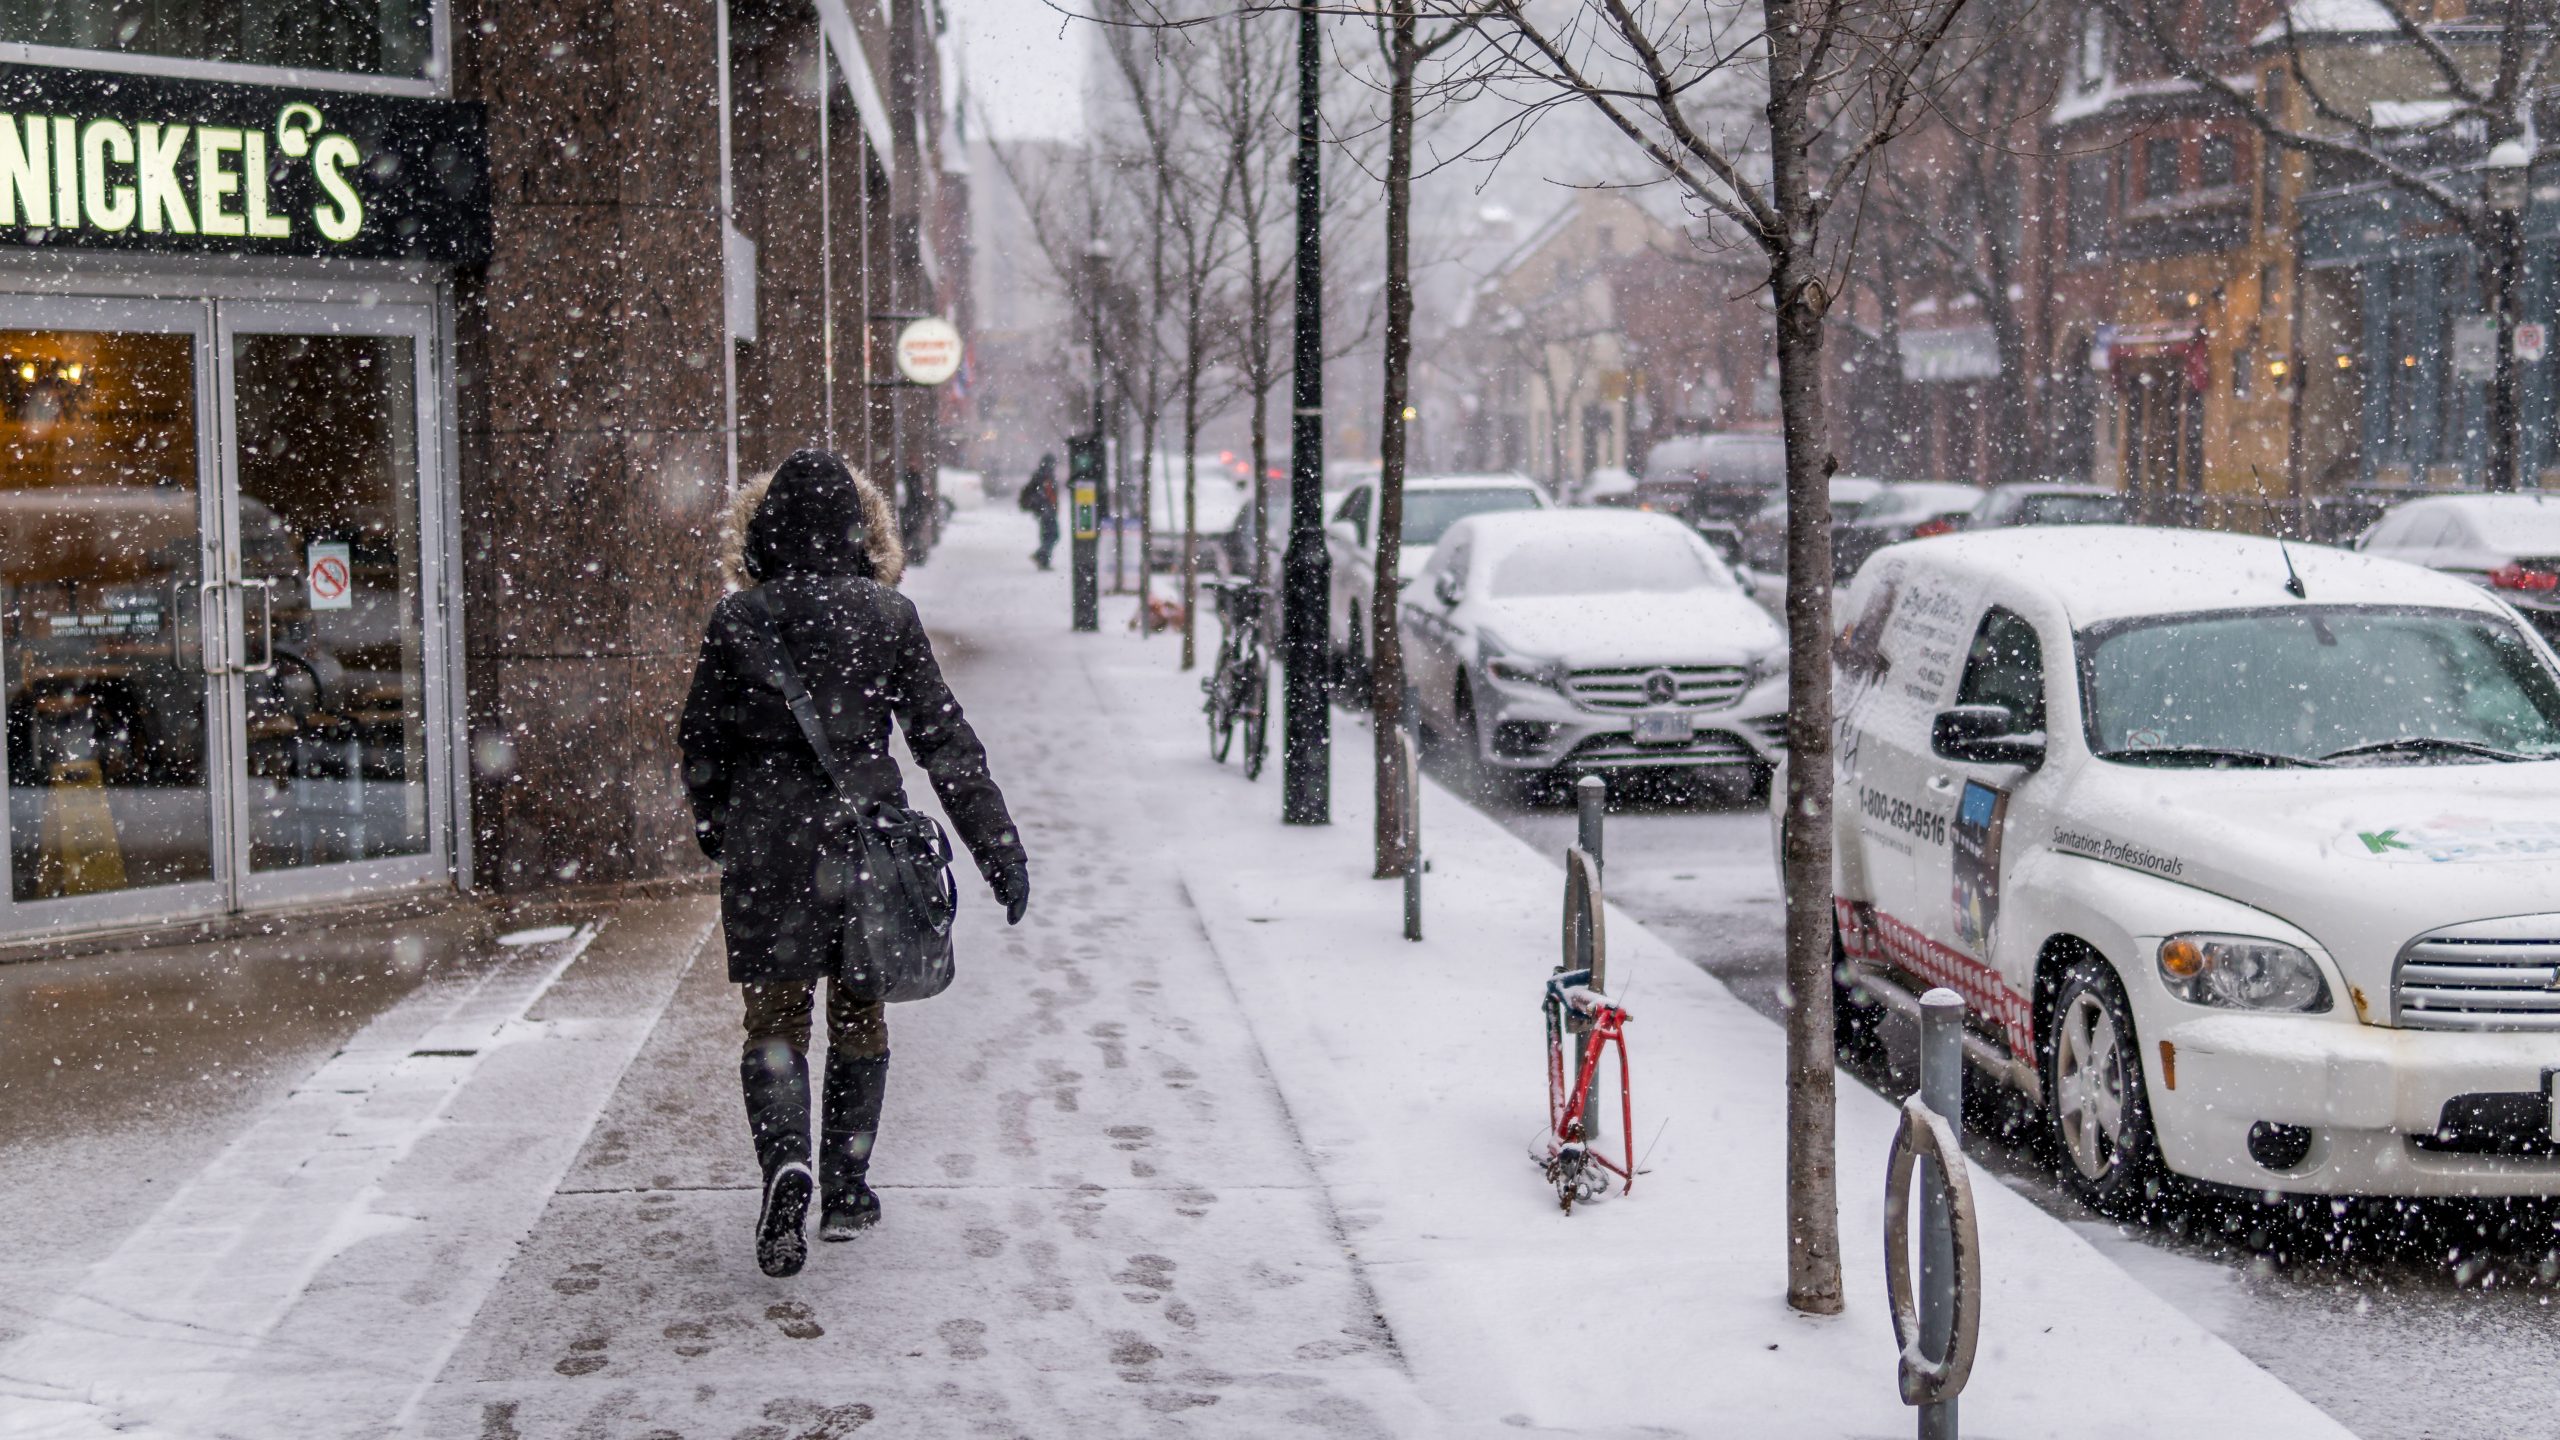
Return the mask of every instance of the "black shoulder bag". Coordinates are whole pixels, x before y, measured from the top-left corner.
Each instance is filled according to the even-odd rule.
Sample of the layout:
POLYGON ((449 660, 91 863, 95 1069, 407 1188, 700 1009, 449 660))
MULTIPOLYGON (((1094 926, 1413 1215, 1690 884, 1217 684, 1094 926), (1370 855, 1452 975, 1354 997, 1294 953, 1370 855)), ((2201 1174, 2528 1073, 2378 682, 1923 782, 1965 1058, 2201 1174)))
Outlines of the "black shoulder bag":
POLYGON ((831 784, 836 807, 822 827, 822 862, 842 889, 847 907, 841 981, 885 1003, 921 1000, 941 994, 955 979, 955 962, 951 931, 958 901, 949 836, 934 817, 888 801, 864 802, 823 729, 814 701, 796 672, 765 594, 760 587, 742 592, 741 600, 768 655, 772 677, 831 784))

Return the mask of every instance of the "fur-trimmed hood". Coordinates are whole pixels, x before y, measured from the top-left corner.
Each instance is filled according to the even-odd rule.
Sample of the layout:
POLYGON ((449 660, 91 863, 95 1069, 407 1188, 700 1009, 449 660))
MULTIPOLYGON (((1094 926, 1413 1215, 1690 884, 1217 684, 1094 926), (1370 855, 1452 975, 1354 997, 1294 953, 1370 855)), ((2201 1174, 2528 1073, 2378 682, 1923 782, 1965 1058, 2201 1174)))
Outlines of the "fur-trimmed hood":
POLYGON ((894 587, 903 575, 904 555, 895 510, 879 488, 830 452, 804 449, 788 457, 778 469, 743 482, 733 501, 723 545, 724 570, 729 583, 742 588, 787 573, 848 574, 865 576, 894 587))

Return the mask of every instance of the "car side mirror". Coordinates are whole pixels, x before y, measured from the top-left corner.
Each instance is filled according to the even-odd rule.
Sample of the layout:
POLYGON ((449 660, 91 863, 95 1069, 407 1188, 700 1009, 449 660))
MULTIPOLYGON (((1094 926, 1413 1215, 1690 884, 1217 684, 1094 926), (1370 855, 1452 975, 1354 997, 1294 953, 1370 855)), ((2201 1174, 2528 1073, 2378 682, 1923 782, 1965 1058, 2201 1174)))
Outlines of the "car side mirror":
POLYGON ((1444 608, 1454 608, 1463 596, 1458 576, 1453 571, 1443 571, 1433 581, 1433 593, 1444 608))
POLYGON ((1932 724, 1932 751, 1941 758, 1962 763, 2020 765, 2030 770, 2039 768, 2046 758, 2046 738, 2042 731, 2018 731, 2016 718, 2007 707, 1996 705, 1960 705, 1937 713, 1932 724))

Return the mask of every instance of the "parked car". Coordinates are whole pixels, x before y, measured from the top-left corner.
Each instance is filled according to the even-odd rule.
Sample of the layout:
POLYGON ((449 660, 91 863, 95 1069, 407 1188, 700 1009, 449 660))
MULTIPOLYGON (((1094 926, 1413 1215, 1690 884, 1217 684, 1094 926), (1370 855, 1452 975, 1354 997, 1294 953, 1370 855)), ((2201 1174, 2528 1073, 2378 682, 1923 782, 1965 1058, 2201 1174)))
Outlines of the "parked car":
POLYGON ((2446 572, 2490 589, 2518 609, 2545 636, 2560 641, 2560 502, 2534 493, 2448 495, 2415 499, 2397 506, 2355 540, 2356 549, 2446 572))
POLYGON ((2131 517, 2123 493, 2094 485, 2053 482, 2014 482, 1989 487, 1962 529, 1990 529, 2019 526, 2128 523, 2131 517))
POLYGON ((1553 776, 1675 768, 1710 775, 1738 793, 1763 782, 1782 745, 1786 704, 1783 634, 1701 537, 1668 515, 1579 509, 1543 515, 1481 513, 1453 524, 1398 610, 1417 724, 1448 743, 1486 787, 1523 796, 1553 776))
MULTIPOLYGON (((1745 560, 1753 569, 1772 574, 1783 574, 1786 569, 1785 547, 1787 502, 1784 493, 1774 494, 1742 524, 1745 560)), ((1832 477, 1828 484, 1830 517, 1836 544, 1839 527, 1855 519, 1864 504, 1887 485, 1885 481, 1871 477, 1840 475, 1832 477)))
MULTIPOLYGON (((1234 525, 1240 510, 1250 503, 1250 464, 1232 464, 1213 452, 1196 456, 1196 529, 1203 542, 1202 564, 1215 563, 1208 553, 1211 541, 1234 525)), ((1152 525, 1150 552, 1156 573, 1173 573, 1181 564, 1186 483, 1185 458, 1178 452, 1158 452, 1150 474, 1149 493, 1152 525)))
POLYGON ((2091 527, 1958 534, 1896 547, 1865 567, 1843 597, 1849 623, 1835 651, 1838 721, 1835 908, 1845 966, 1834 999, 1853 1039, 1934 984, 1962 992, 1976 1021, 1977 1062, 2037 1100, 2065 1189, 2120 1215, 2175 1176, 2263 1194, 2557 1195, 2551 1088, 2560 1048, 2560 664, 2509 608, 2474 586, 2395 561, 2252 536, 2091 527))
MULTIPOLYGON (((1338 504, 1327 533, 1331 564, 1329 628, 1336 673, 1346 687, 1358 690, 1367 675, 1368 620, 1376 603, 1373 524, 1376 488, 1373 482, 1353 486, 1338 504)), ((1409 476, 1404 483, 1398 586, 1408 582, 1427 565, 1445 530, 1464 517, 1482 512, 1550 508, 1551 498, 1537 482, 1519 474, 1409 476)))
POLYGON ((1639 481, 1629 470, 1616 467, 1603 467, 1592 471, 1583 484, 1574 493, 1571 504, 1581 507, 1600 506, 1622 508, 1634 507, 1638 502, 1639 481))
POLYGON ((1740 524, 1754 513, 1785 483, 1783 438, 1772 434, 1723 433, 1669 437, 1653 445, 1646 457, 1637 495, 1638 507, 1669 513, 1690 522, 1717 521, 1740 524))
POLYGON ((1878 550, 1901 541, 1949 533, 1963 526, 1985 493, 1973 485, 1932 482, 1909 482, 1882 486, 1845 522, 1835 522, 1832 535, 1834 578, 1842 581, 1851 576, 1878 550))

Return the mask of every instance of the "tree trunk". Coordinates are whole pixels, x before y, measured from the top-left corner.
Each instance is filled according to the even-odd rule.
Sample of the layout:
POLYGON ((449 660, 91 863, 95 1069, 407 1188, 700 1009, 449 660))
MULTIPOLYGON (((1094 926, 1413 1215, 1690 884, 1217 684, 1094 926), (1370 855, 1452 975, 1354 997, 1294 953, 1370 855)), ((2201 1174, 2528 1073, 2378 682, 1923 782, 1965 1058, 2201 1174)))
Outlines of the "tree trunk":
POLYGON ((2488 242, 2485 246, 2487 302, 2495 319, 2495 353, 2488 405, 2489 453, 2485 487, 2492 491, 2512 491, 2521 487, 2520 370, 2515 353, 2516 330, 2521 318, 2525 250, 2520 213, 2492 208, 2488 215, 2488 242))
POLYGON ((1404 676, 1398 622, 1401 533, 1408 436, 1404 414, 1410 391, 1412 297, 1409 260, 1414 76, 1418 62, 1415 12, 1400 6, 1391 21, 1389 145, 1386 168, 1386 273, 1380 478, 1375 516, 1373 585, 1368 623, 1375 792, 1374 875, 1380 878, 1402 877, 1415 862, 1403 823, 1403 791, 1398 770, 1399 732, 1403 726, 1404 676))
POLYGON ((1187 324, 1185 366, 1183 381, 1183 491, 1182 546, 1179 569, 1181 592, 1181 639, 1180 668, 1187 671, 1197 666, 1197 647, 1195 616, 1197 589, 1196 466, 1200 420, 1198 410, 1201 364, 1198 314, 1201 298, 1196 283, 1189 296, 1191 321, 1187 324))
POLYGON ((1777 232, 1767 237, 1786 463, 1788 575, 1786 615, 1789 649, 1788 763, 1780 846, 1787 955, 1786 1036, 1787 1068, 1788 1304, 1801 1312, 1832 1315, 1844 1307, 1837 1214, 1831 867, 1833 816, 1830 695, 1831 565, 1828 488, 1830 470, 1821 373, 1823 319, 1828 302, 1815 243, 1820 218, 1809 152, 1820 136, 1807 111, 1813 78, 1805 76, 1798 0, 1766 0, 1770 95, 1768 111, 1777 232))

